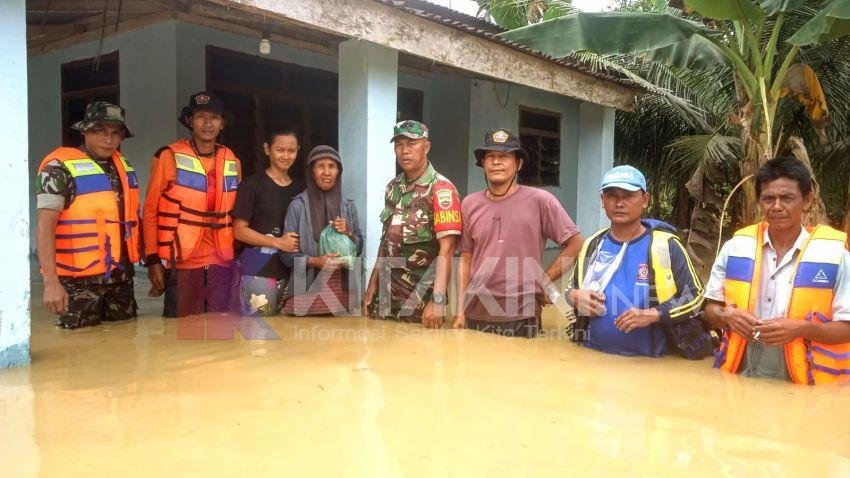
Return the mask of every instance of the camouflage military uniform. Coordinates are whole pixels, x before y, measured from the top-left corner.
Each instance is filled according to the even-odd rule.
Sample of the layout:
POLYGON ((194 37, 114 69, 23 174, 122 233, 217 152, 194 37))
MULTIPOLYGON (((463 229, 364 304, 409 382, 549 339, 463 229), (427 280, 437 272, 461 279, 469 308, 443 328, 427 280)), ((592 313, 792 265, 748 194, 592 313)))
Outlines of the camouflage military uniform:
POLYGON ((390 181, 385 192, 385 207, 380 217, 383 227, 379 255, 391 261, 382 260, 379 272, 377 294, 369 313, 373 317, 419 322, 425 305, 430 301, 436 270, 432 265, 439 252, 439 238, 460 233, 462 226, 460 220, 460 203, 456 189, 449 180, 435 171, 430 163, 422 176, 415 180, 407 180, 403 173, 390 181))
MULTIPOLYGON (((59 326, 71 329, 99 324, 102 320, 109 321, 129 319, 137 316, 137 304, 134 297, 134 268, 128 257, 126 243, 122 243, 122 254, 119 268, 111 273, 108 279, 103 275, 79 278, 59 277, 69 297, 69 311, 59 317, 59 326)), ((37 208, 59 210, 68 208, 76 197, 75 184, 69 171, 57 159, 47 163, 36 179, 37 208)), ((107 174, 117 198, 120 218, 124 220, 123 189, 119 175, 111 159, 103 159, 95 158, 87 152, 84 146, 79 146, 80 150, 89 155, 107 174)), ((122 224, 122 237, 124 232, 122 224)))

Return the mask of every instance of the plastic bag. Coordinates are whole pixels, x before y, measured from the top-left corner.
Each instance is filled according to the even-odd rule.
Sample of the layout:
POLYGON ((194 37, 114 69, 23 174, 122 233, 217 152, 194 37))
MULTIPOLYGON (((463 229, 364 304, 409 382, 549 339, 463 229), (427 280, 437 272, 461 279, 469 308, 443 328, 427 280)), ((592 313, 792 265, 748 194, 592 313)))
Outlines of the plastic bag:
POLYGON ((354 258, 357 253, 357 248, 353 241, 346 235, 338 232, 332 225, 328 225, 323 230, 320 236, 319 245, 319 254, 323 255, 331 253, 338 253, 336 260, 342 262, 343 266, 348 269, 353 269, 354 258))

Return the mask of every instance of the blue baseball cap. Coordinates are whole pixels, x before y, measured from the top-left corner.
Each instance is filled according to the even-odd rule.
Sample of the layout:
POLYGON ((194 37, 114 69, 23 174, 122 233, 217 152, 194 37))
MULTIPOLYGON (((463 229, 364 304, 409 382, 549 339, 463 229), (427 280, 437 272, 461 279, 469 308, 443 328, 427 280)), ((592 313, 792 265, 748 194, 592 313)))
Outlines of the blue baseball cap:
POLYGON ((646 179, 642 173, 637 169, 631 166, 625 165, 621 165, 613 168, 606 172, 603 178, 600 191, 610 188, 618 188, 630 191, 639 191, 637 190, 647 191, 646 179))

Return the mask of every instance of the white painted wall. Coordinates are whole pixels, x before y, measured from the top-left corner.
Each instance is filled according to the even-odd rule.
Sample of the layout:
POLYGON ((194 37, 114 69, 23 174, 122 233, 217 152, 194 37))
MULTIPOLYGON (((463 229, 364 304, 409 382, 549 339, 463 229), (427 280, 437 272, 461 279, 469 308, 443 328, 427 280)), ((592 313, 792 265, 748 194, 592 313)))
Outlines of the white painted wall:
POLYGON ((580 107, 579 123, 580 127, 579 144, 579 155, 580 159, 578 171, 578 176, 580 180, 577 186, 578 211, 575 221, 586 237, 610 222, 602 208, 599 189, 604 173, 613 166, 614 156, 615 110, 594 104, 582 103, 580 107))
POLYGON ((30 316, 29 310, 30 294, 30 267, 27 259, 29 250, 28 189, 29 180, 27 154, 28 144, 27 123, 21 119, 27 115, 27 78, 25 0, 7 0, 0 3, 0 48, 4 53, 4 61, 0 63, 0 76, 3 80, 0 89, 0 104, 4 105, 0 119, 0 148, 4 153, 0 161, 4 195, 3 206, 0 210, 0 222, 6 229, 0 237, 0 262, 5 266, 0 283, 0 368, 29 364, 30 316))
POLYGON ((383 192, 395 169, 395 155, 389 143, 396 120, 398 77, 398 56, 396 51, 362 41, 350 40, 339 44, 340 79, 339 84, 339 150, 347 165, 354 165, 346 170, 359 172, 354 181, 351 177, 343 181, 343 193, 354 200, 357 205, 362 230, 364 234, 364 256, 370 260, 377 256, 382 227, 379 216, 384 206, 383 192))

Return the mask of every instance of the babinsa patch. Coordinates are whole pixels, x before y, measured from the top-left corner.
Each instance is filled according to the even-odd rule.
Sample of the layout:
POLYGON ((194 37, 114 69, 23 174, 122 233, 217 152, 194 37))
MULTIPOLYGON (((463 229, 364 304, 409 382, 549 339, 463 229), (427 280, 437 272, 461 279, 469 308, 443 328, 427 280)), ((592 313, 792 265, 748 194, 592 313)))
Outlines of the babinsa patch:
POLYGON ((450 189, 439 189, 434 193, 436 196, 438 205, 443 209, 448 209, 452 207, 453 201, 453 191, 450 189))

